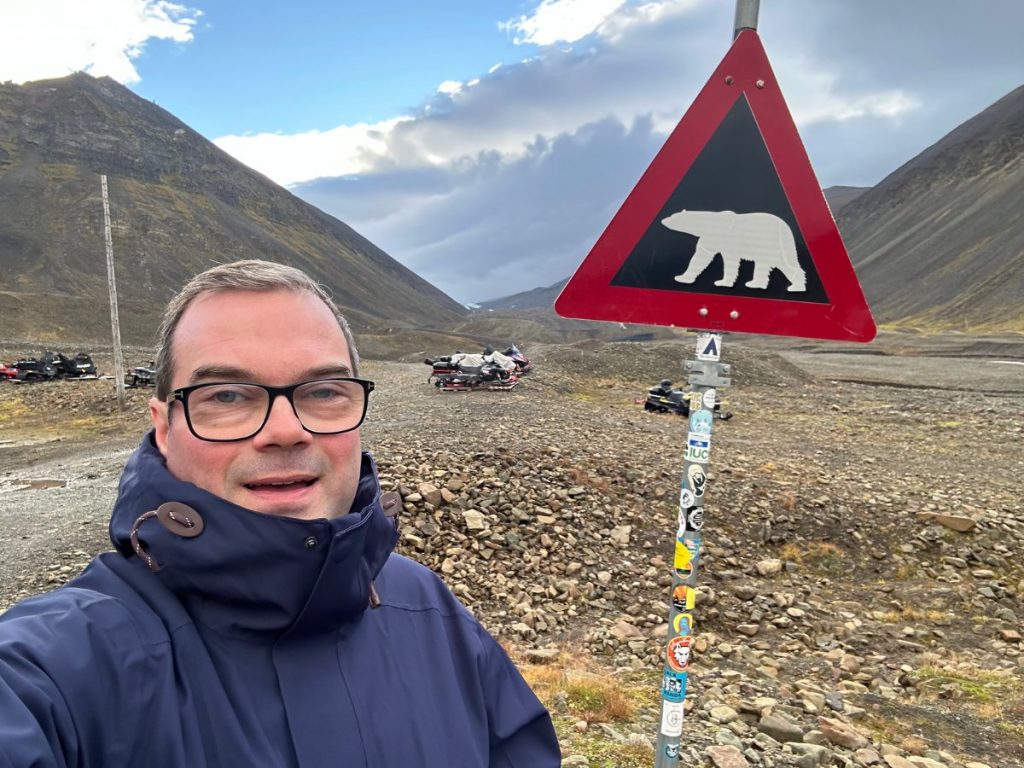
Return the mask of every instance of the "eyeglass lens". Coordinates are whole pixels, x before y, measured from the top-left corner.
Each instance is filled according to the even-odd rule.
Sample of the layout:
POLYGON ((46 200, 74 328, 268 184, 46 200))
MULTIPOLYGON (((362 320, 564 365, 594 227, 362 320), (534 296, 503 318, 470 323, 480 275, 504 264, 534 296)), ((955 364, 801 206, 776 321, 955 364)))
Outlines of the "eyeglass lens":
MULTIPOLYGON (((252 435, 260 429, 269 413, 271 405, 269 392, 261 387, 249 384, 233 383, 218 383, 198 387, 190 393, 187 405, 192 428, 200 438, 219 440, 238 439, 252 435)), ((311 432, 326 433, 340 432, 355 428, 363 418, 366 395, 364 388, 358 382, 343 380, 320 380, 305 383, 295 389, 291 399, 296 414, 303 427, 311 432)))

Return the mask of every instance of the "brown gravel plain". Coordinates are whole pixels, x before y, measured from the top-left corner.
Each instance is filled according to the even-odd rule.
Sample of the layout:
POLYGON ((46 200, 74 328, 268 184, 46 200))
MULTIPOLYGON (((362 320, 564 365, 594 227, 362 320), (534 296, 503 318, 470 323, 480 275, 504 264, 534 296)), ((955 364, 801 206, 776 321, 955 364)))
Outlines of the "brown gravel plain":
MULTIPOLYGON (((996 343, 895 336, 881 339, 871 354, 832 345, 727 340, 724 359, 733 365, 733 385, 724 392, 734 419, 716 423, 700 571, 695 659, 681 765, 854 766, 889 768, 1009 768, 1024 765, 1024 563, 1024 341, 1013 337, 996 343)), ((384 484, 404 495, 402 551, 434 568, 515 654, 555 715, 568 766, 650 766, 656 734, 670 559, 685 430, 678 416, 646 414, 636 402, 648 385, 679 373, 689 345, 583 343, 526 348, 538 367, 514 391, 442 394, 426 383, 428 368, 419 362, 367 361, 365 374, 377 381, 363 442, 377 456, 384 484)), ((125 411, 118 409, 110 380, 0 387, 0 606, 66 581, 107 545, 106 524, 121 465, 146 428, 146 390, 131 390, 125 411)), ((0 360, 24 350, 0 345, 0 360)))

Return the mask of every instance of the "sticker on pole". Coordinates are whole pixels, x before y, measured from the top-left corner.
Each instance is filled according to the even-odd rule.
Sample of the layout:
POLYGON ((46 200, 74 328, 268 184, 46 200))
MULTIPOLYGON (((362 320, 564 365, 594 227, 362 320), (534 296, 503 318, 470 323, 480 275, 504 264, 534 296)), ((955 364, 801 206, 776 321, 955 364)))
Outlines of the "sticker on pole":
POLYGON ((718 361, 720 358, 721 342, 721 334, 701 333, 697 335, 696 355, 697 359, 703 361, 718 361))
MULTIPOLYGON (((716 70, 554 304, 557 314, 567 317, 702 329, 868 342, 875 336, 876 327, 847 253, 756 30, 742 31, 716 70)), ((698 360, 717 360, 721 341, 698 342, 698 360)))

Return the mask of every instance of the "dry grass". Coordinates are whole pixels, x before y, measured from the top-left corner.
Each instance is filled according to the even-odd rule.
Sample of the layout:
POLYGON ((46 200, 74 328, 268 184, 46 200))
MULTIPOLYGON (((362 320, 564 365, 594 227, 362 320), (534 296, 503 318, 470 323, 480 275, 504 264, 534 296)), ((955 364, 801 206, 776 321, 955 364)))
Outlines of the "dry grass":
POLYGON ((784 544, 778 553, 781 559, 792 561, 809 570, 832 575, 844 574, 849 570, 844 561, 844 553, 840 547, 830 542, 824 541, 807 541, 802 544, 790 543, 784 544))
POLYGON ((615 677, 596 670, 594 660, 571 649, 563 649, 556 661, 550 664, 532 664, 519 660, 518 664, 526 680, 551 711, 558 710, 557 701, 562 698, 574 721, 584 720, 589 723, 603 722, 608 723, 628 721, 636 714, 636 697, 632 695, 629 687, 615 677))
MULTIPOLYGON (((578 648, 563 645, 558 656, 547 664, 528 663, 514 648, 510 653, 526 680, 551 713, 564 755, 584 755, 592 768, 648 768, 654 762, 654 751, 650 746, 636 743, 619 743, 607 737, 595 724, 606 723, 624 732, 636 729, 627 727, 635 724, 642 708, 655 711, 661 700, 657 684, 649 675, 617 674, 602 666, 600 662, 578 648), (585 731, 579 730, 580 720, 588 724, 585 731)), ((647 735, 653 739, 657 736, 652 729, 647 735)))
POLYGON ((890 623, 894 623, 906 621, 922 621, 939 622, 952 616, 952 614, 946 612, 935 610, 921 610, 908 605, 898 610, 894 610, 883 612, 877 612, 873 615, 876 620, 890 623))

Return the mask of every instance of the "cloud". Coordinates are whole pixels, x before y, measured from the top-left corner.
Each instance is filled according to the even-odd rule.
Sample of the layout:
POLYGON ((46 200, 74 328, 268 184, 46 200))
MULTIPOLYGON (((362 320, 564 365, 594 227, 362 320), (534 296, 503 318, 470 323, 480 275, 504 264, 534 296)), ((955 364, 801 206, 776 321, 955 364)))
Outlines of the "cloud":
POLYGON ((624 4, 626 0, 543 0, 530 16, 524 16, 498 24, 500 28, 516 32, 514 42, 518 44, 530 44, 545 46, 560 42, 573 43, 594 32, 612 14, 624 4))
POLYGON ((299 195, 325 210, 346 211, 348 223, 357 222, 358 230, 391 254, 401 254, 403 263, 460 301, 483 300, 554 282, 571 273, 636 180, 636 169, 647 163, 662 141, 649 119, 640 119, 629 129, 616 119, 606 118, 550 140, 539 138, 514 160, 497 153, 484 153, 472 161, 441 168, 383 171, 364 177, 320 180, 294 188, 299 195))
POLYGON ((9 0, 4 3, 3 21, 0 25, 0 79, 16 82, 61 77, 76 71, 83 71, 95 76, 108 76, 122 83, 134 83, 141 79, 133 63, 142 53, 148 40, 157 39, 186 43, 192 41, 194 25, 201 14, 198 10, 163 0, 9 0))
POLYGON ((376 159, 387 151, 389 136, 397 125, 412 118, 401 117, 373 124, 344 125, 327 131, 310 131, 296 134, 262 133, 251 135, 230 135, 217 138, 214 143, 237 159, 283 185, 288 185, 324 176, 343 176, 364 171, 371 168, 376 159))

